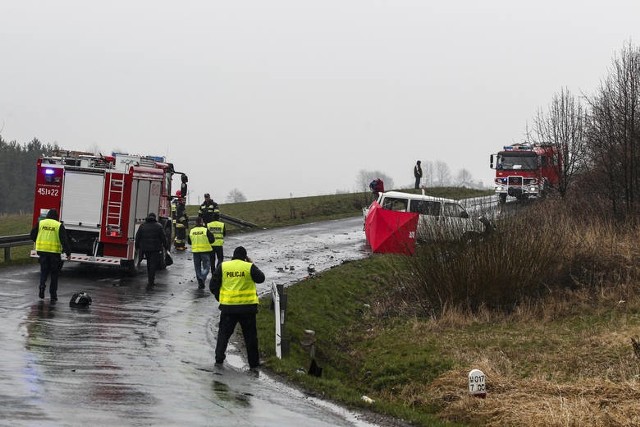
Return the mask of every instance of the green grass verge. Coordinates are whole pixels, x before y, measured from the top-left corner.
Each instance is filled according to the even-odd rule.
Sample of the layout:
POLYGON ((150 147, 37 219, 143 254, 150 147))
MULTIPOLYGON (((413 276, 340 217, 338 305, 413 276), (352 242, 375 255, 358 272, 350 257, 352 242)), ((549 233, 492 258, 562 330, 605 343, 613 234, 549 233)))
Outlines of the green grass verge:
POLYGON ((452 361, 442 357, 438 350, 435 337, 419 343, 406 338, 414 335, 408 322, 397 319, 381 319, 374 313, 377 300, 389 285, 387 280, 397 260, 396 256, 375 256, 368 259, 346 263, 339 267, 310 278, 286 289, 288 302, 284 335, 290 343, 290 354, 282 359, 275 358, 275 333, 274 312, 269 310, 271 297, 262 300, 258 320, 261 352, 266 358, 267 366, 276 373, 303 386, 317 395, 356 408, 373 409, 378 412, 423 425, 450 425, 437 420, 434 415, 435 410, 416 409, 402 402, 394 402, 382 397, 413 381, 428 382, 452 367, 452 361), (316 336, 315 359, 323 369, 321 377, 306 375, 311 363, 310 351, 302 345, 305 330, 314 330, 316 336), (372 406, 361 399, 364 394, 374 400, 372 406))

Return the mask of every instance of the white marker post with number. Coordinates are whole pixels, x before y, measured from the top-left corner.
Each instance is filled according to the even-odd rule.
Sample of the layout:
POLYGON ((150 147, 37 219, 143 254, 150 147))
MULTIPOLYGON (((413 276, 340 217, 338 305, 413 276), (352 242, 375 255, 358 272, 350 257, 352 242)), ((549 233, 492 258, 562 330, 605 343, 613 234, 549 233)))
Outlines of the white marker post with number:
POLYGON ((275 337, 276 357, 280 359, 282 358, 282 344, 281 323, 280 300, 279 292, 275 283, 273 282, 271 292, 272 290, 272 299, 274 304, 275 318, 275 337))
POLYGON ((468 381, 469 393, 473 396, 482 398, 486 398, 486 379, 485 375, 480 369, 474 369, 468 373, 468 381))

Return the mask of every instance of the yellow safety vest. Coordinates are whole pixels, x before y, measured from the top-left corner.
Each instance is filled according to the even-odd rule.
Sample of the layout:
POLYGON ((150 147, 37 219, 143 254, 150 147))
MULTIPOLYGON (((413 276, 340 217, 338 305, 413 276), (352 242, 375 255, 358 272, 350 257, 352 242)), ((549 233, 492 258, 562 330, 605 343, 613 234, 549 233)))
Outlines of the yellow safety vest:
POLYGON ((193 253, 210 252, 212 249, 207 236, 207 229, 203 226, 197 226, 190 230, 191 249, 193 253))
POLYGON ((211 246, 223 246, 224 240, 224 230, 225 224, 220 221, 212 221, 207 224, 207 227, 212 234, 214 235, 215 239, 214 243, 211 244, 211 246))
POLYGON ((222 283, 220 291, 219 300, 220 304, 229 305, 250 305, 259 303, 255 282, 252 280, 250 272, 252 263, 237 259, 226 261, 221 264, 222 272, 222 283))
POLYGON ((40 221, 38 233, 35 244, 36 251, 52 253, 62 253, 62 245, 59 236, 59 231, 61 224, 59 221, 49 218, 47 218, 40 221))

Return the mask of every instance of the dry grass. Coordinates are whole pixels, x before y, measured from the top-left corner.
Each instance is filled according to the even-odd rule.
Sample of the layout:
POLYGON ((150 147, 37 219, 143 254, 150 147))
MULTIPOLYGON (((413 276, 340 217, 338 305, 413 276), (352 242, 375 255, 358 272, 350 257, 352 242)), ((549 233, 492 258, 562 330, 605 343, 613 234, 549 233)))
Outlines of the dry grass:
MULTIPOLYGON (((442 357, 458 361, 457 367, 447 371, 430 383, 409 382, 399 390, 389 390, 383 398, 403 402, 407 405, 439 408, 435 411, 442 420, 473 425, 500 426, 619 426, 640 425, 640 360, 634 351, 630 338, 640 336, 640 300, 638 291, 625 284, 590 295, 585 289, 547 297, 544 301, 525 305, 509 315, 482 309, 472 315, 453 308, 446 309, 438 319, 413 319, 410 325, 416 336, 426 340, 436 335, 442 357), (487 399, 468 396, 467 387, 467 373, 473 369, 481 369, 487 376, 487 399), (617 296, 631 293, 635 295, 632 300, 621 302, 617 296), (582 313, 583 319, 574 319, 575 313, 582 313)), ((418 347, 424 345, 420 339, 412 338, 418 347)))
POLYGON ((640 227, 630 224, 622 225, 596 218, 585 221, 575 218, 551 204, 546 206, 547 218, 532 217, 529 213, 502 224, 502 235, 480 243, 474 248, 465 247, 463 261, 448 262, 452 251, 450 244, 442 252, 430 246, 425 259, 410 261, 410 272, 396 275, 397 289, 374 307, 376 316, 407 318, 417 346, 426 346, 423 341, 437 341, 437 350, 445 360, 455 360, 455 368, 443 372, 431 383, 408 382, 399 390, 391 390, 383 397, 415 407, 433 408, 442 420, 472 425, 503 426, 619 426, 640 425, 640 349, 635 350, 631 340, 640 336, 640 227), (467 373, 473 369, 481 369, 487 376, 487 399, 472 397, 467 392, 467 373), (464 298, 472 287, 460 281, 461 276, 468 282, 482 283, 483 291, 473 290, 474 305, 464 298), (508 296, 516 296, 512 307, 497 306, 488 298, 497 296, 509 302, 508 296), (521 292, 518 282, 540 286, 541 294, 521 292), (538 268, 527 271, 527 265, 549 266, 548 270, 538 268), (554 260, 550 263, 549 248, 555 246, 554 260), (526 264, 520 259, 527 255, 531 258, 526 264), (499 251, 490 245, 502 244, 499 251))

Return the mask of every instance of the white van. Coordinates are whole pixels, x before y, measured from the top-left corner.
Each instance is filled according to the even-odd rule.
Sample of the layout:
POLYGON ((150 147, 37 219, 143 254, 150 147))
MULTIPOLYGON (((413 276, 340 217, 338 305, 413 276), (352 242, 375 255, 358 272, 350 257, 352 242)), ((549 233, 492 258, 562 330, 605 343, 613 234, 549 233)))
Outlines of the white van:
MULTIPOLYGON (((420 214, 417 233, 418 240, 454 240, 473 235, 485 232, 485 225, 477 218, 471 217, 462 205, 457 200, 436 197, 420 194, 414 194, 395 191, 389 191, 379 195, 377 202, 384 209, 402 212, 415 212, 420 214)), ((365 219, 369 208, 365 208, 364 212, 365 219)))

